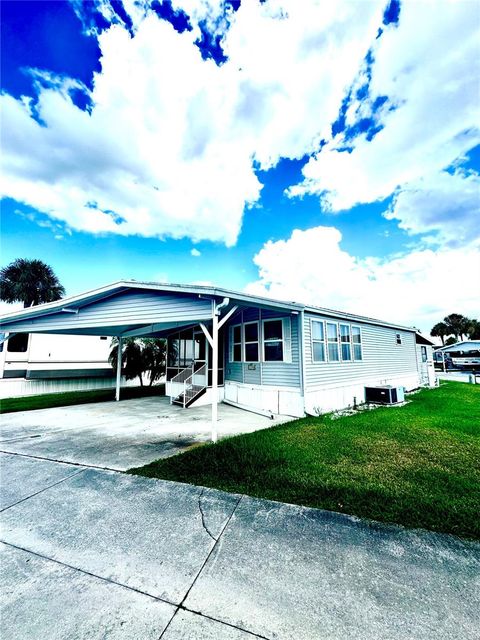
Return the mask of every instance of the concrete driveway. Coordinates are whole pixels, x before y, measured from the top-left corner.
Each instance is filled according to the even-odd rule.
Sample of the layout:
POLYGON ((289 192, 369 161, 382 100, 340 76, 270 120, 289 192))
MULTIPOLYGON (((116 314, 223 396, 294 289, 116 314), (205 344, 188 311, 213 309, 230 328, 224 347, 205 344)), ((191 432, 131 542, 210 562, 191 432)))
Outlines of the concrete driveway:
POLYGON ((2 564, 0 594, 2 603, 1 638, 64 640, 118 639, 135 640, 246 640, 253 638, 276 640, 383 640, 478 640, 479 608, 480 545, 446 536, 370 523, 339 514, 249 498, 193 486, 43 460, 22 455, 0 454, 2 494, 1 537, 2 564))
MULTIPOLYGON (((105 402, 6 414, 1 416, 0 437, 0 451, 28 455, 50 460, 118 470, 124 470, 136 466, 142 466, 157 459, 174 455, 211 438, 210 406, 197 407, 185 410, 177 405, 170 405, 168 398, 156 396, 117 402, 105 402)), ((220 438, 265 428, 293 418, 279 417, 274 420, 224 404, 219 404, 218 430, 220 438)))

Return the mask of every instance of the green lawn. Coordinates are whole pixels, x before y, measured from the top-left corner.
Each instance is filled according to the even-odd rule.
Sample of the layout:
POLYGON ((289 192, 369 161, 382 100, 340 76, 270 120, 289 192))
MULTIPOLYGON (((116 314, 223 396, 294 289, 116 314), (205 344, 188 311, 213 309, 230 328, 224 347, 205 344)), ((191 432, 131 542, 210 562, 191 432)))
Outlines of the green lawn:
POLYGON ((382 521, 399 523, 409 527, 421 527, 480 539, 480 386, 449 382, 434 390, 423 390, 409 397, 410 403, 403 407, 383 408, 333 420, 330 416, 300 419, 288 424, 224 440, 215 445, 208 444, 168 459, 160 460, 141 468, 131 469, 130 473, 191 483, 254 496, 343 512, 382 521))
MULTIPOLYGON (((54 393, 31 396, 10 398, 0 400, 0 413, 6 413, 63 406, 91 403, 95 402, 112 401, 115 397, 115 389, 100 389, 89 391, 76 391, 61 393, 54 393)), ((126 387, 121 389, 121 399, 127 399, 155 395, 164 395, 164 384, 150 387, 126 387)))

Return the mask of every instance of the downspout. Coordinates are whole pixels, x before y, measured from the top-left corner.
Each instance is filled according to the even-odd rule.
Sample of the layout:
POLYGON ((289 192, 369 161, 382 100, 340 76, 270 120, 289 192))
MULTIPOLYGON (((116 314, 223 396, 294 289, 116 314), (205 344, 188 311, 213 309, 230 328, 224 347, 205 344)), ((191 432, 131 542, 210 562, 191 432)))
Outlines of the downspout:
POLYGON ((218 305, 216 306, 216 310, 215 312, 218 317, 220 314, 221 309, 229 305, 230 301, 230 298, 226 297, 225 297, 222 302, 218 305))
POLYGON ((300 362, 300 368, 301 396, 303 401, 304 409, 304 414, 306 411, 306 400, 305 396, 306 376, 305 349, 305 316, 303 308, 298 317, 300 322, 299 333, 299 338, 300 346, 299 344, 300 362))

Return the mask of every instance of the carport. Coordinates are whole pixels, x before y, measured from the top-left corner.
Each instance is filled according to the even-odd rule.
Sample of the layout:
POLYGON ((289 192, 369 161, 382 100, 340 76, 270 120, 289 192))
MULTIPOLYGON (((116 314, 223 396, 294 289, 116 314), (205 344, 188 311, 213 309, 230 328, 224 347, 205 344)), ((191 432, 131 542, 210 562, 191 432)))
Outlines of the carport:
MULTIPOLYGON (((258 299, 254 297, 217 288, 201 286, 165 284, 131 281, 121 281, 98 289, 50 303, 40 305, 4 315, 0 320, 0 330, 10 337, 18 333, 35 333, 117 337, 121 348, 122 340, 132 337, 165 337, 179 329, 196 328, 197 335, 204 337, 208 344, 211 355, 205 383, 211 391, 211 438, 214 443, 217 439, 219 362, 223 362, 224 353, 219 352, 219 338, 224 330, 225 323, 242 309, 258 299)), ((117 365, 116 400, 121 398, 121 367, 117 365)), ((288 305, 263 299, 263 305, 268 308, 288 305)), ((178 375, 181 380, 183 372, 178 375)))

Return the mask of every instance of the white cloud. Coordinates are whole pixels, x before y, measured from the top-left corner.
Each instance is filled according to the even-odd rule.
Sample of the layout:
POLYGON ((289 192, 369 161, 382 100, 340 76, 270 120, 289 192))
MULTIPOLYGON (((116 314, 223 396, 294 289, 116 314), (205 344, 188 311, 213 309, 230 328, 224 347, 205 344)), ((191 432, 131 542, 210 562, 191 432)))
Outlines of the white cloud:
POLYGON ((190 254, 194 257, 200 257, 202 255, 200 251, 198 249, 194 248, 192 248, 190 254))
POLYGON ((387 219, 398 219, 400 227, 412 234, 427 233, 434 234, 429 238, 433 242, 441 241, 443 245, 455 247, 476 244, 480 241, 480 176, 474 172, 466 173, 458 171, 454 174, 440 172, 408 184, 397 193, 389 210, 384 214, 387 219))
MULTIPOLYGON (((305 182, 290 189, 290 196, 314 193, 319 195, 325 208, 337 211, 350 208, 354 205, 384 199, 399 189, 394 217, 399 218, 402 226, 413 232, 445 228, 445 235, 449 236, 456 209, 453 202, 450 214, 444 207, 441 223, 438 215, 436 222, 428 221, 429 215, 420 213, 418 222, 413 221, 410 208, 404 202, 412 200, 412 192, 424 206, 429 193, 442 191, 446 182, 455 183, 455 192, 464 201, 471 196, 472 179, 459 174, 449 181, 441 172, 461 157, 480 141, 479 123, 480 105, 478 98, 478 58, 479 26, 476 3, 449 1, 441 3, 441 10, 436 2, 402 2, 398 28, 389 27, 372 48, 374 59, 370 86, 371 100, 383 95, 389 98, 377 116, 384 127, 370 142, 364 134, 349 141, 340 133, 304 166, 305 182), (339 151, 344 146, 352 147, 350 152, 339 151), (426 181, 423 195, 421 181, 426 181)), ((346 114, 347 123, 351 125, 367 114, 370 101, 354 99, 346 114)), ((468 227, 472 226, 474 218, 464 210, 462 214, 468 227)))
POLYGON ((319 226, 305 231, 295 230, 287 240, 266 243, 253 260, 259 269, 259 280, 249 285, 247 291, 293 301, 299 301, 329 308, 347 311, 419 328, 427 333, 433 325, 449 313, 456 312, 477 317, 479 313, 478 296, 478 283, 480 272, 480 254, 475 248, 459 249, 418 250, 384 259, 371 258, 357 259, 341 248, 341 234, 336 228, 319 226))
MULTIPOLYGON (((95 233, 106 232, 217 241, 234 245, 240 229, 244 209, 257 201, 262 189, 253 169, 256 162, 264 169, 275 165, 281 157, 298 158, 315 148, 316 141, 328 131, 344 92, 353 79, 381 21, 383 1, 359 3, 355 0, 327 3, 270 0, 264 3, 245 0, 238 11, 223 20, 219 8, 222 3, 205 0, 197 4, 175 1, 174 8, 195 6, 193 31, 180 34, 149 10, 146 2, 124 3, 133 20, 133 36, 118 22, 99 36, 102 71, 94 76, 91 112, 79 110, 71 100, 72 91, 80 89, 78 83, 37 71, 38 102, 2 94, 3 130, 2 150, 3 180, 1 192, 75 228, 95 233), (194 42, 198 35, 198 21, 204 19, 221 35, 228 61, 218 67, 212 60, 204 61, 194 42)), ((112 18, 108 0, 101 0, 102 13, 112 18)))

